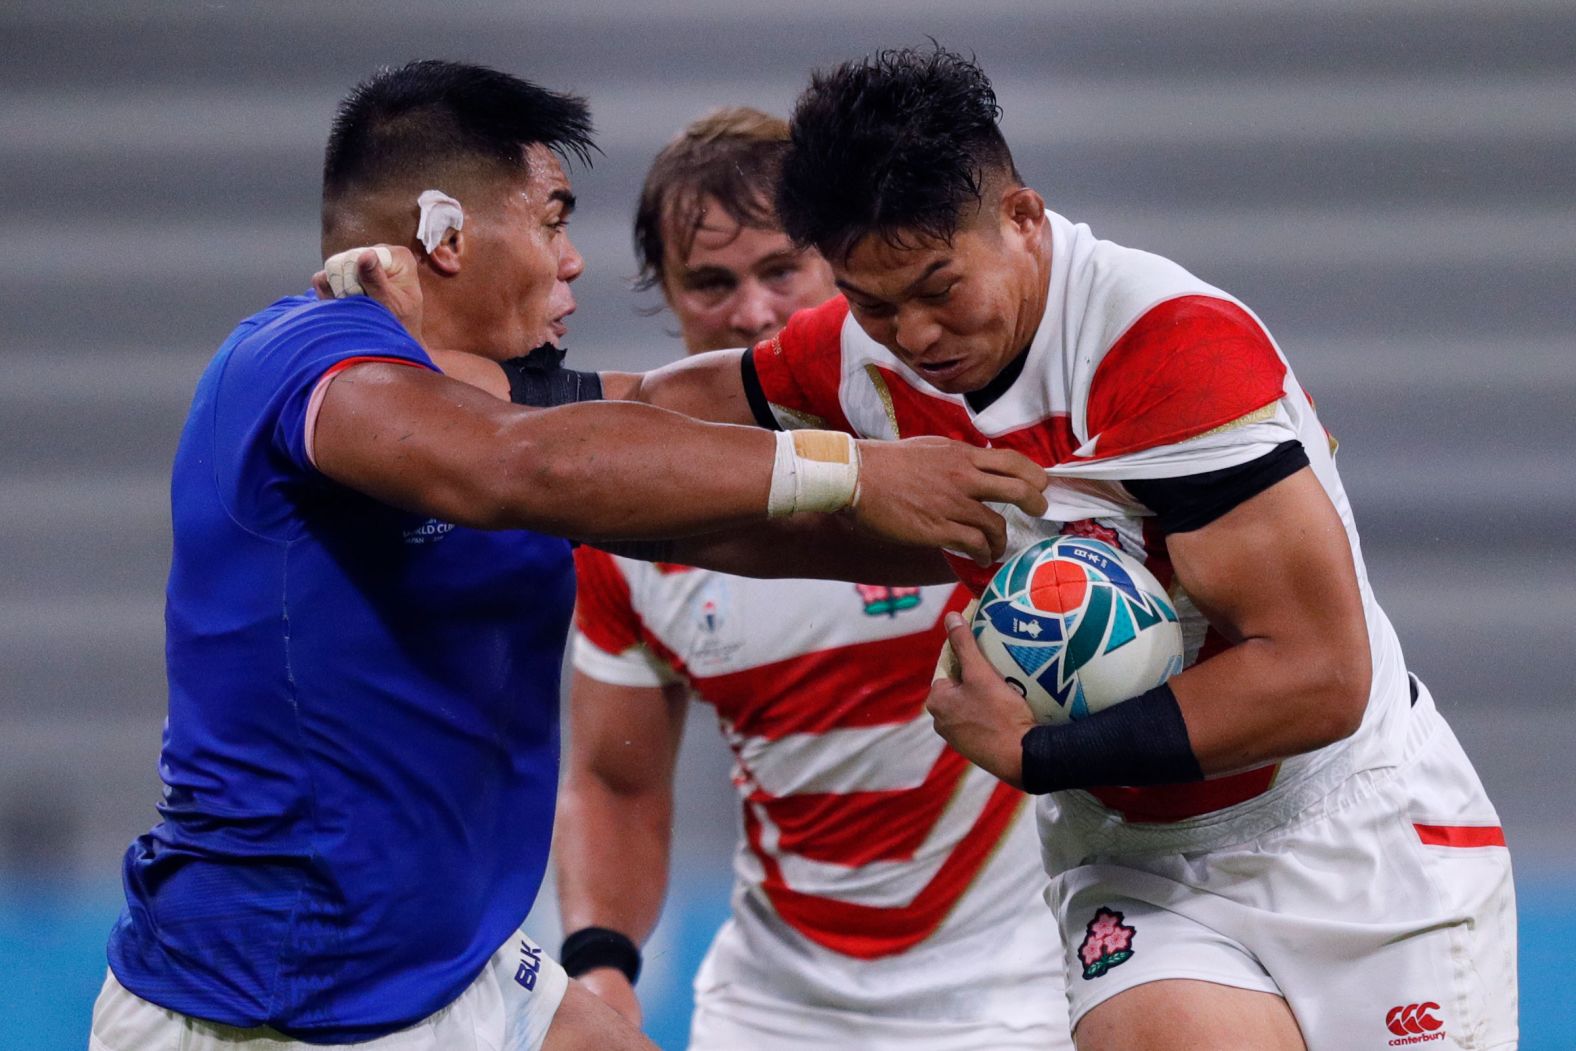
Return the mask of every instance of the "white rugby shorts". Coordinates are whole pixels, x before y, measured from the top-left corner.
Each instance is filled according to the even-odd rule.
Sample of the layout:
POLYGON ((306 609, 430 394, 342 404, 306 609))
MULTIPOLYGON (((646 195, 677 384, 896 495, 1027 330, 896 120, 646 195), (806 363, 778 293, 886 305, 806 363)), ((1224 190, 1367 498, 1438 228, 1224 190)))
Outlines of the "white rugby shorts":
MULTIPOLYGON (((871 1014, 825 1008, 753 996, 743 990, 719 989, 697 997, 687 1051, 825 1051, 836 1048, 857 1048, 861 1051, 1072 1051, 1071 1038, 1065 1026, 1057 1027, 1036 1018, 1019 1025, 1015 1019, 962 1022, 907 1019, 888 1014, 871 1014)), ((959 975, 959 982, 968 982, 967 975, 959 975)))
POLYGON ((1498 817, 1469 761, 1425 690, 1421 690, 1410 730, 1420 742, 1400 766, 1358 773, 1296 819, 1233 847, 1188 853, 1151 853, 1103 859, 1068 870, 1053 881, 1046 895, 1063 931, 1073 1025, 1095 1005, 1139 984, 1164 979, 1195 979, 1281 995, 1289 1003, 1311 1051, 1405 1048, 1513 1049, 1517 1038, 1516 926, 1510 863, 1498 817))
MULTIPOLYGON (((569 984, 566 972, 521 930, 498 949, 476 980, 451 1003, 408 1028, 369 1041, 340 1046, 375 1051, 539 1051, 569 984)), ((294 1040, 269 1027, 241 1029, 200 1020, 159 1007, 129 992, 108 972, 94 1009, 88 1051, 223 1051, 228 1048, 249 1051, 316 1051, 323 1046, 294 1040)))

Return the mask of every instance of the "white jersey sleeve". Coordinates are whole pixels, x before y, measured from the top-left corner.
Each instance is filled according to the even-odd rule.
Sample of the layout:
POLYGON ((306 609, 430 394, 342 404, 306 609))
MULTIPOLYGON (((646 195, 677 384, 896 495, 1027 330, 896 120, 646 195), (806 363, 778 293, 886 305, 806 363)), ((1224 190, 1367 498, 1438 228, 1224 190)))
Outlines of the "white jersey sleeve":
POLYGON ((672 669, 644 645, 637 642, 618 653, 610 653, 593 642, 578 628, 574 633, 571 652, 573 667, 590 678, 610 685, 632 687, 662 687, 682 681, 672 669))

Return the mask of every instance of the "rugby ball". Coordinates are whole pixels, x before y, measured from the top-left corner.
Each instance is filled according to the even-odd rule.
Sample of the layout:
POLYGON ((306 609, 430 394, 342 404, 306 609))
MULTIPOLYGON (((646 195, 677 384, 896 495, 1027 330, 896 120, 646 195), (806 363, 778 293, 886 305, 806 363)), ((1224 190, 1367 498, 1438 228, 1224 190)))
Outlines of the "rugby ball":
POLYGON ((985 657, 1023 697, 1040 723, 1067 723, 1152 689, 1182 669, 1182 636, 1175 609, 1157 580, 1139 562, 1105 542, 1091 538, 1063 535, 1038 542, 1007 560, 981 596, 971 627, 985 657))

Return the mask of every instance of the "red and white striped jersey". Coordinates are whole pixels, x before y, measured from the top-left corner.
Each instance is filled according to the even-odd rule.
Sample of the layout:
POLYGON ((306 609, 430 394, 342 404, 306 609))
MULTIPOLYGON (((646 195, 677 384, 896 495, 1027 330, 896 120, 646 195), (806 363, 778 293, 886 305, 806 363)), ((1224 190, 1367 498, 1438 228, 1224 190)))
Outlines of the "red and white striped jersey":
POLYGON ((965 761, 936 735, 924 704, 935 659, 945 636, 942 615, 965 605, 969 595, 960 585, 896 588, 810 580, 753 580, 679 566, 638 562, 582 547, 576 553, 580 589, 572 660, 579 671, 604 683, 651 687, 682 680, 710 707, 736 760, 734 783, 742 801, 744 838, 736 855, 734 925, 750 926, 739 938, 770 958, 772 988, 810 989, 802 997, 820 1004, 834 999, 856 1009, 893 1012, 937 997, 969 999, 956 976, 1011 985, 1027 983, 1060 1010, 1060 950, 1049 911, 1039 896, 1045 885, 1026 797, 965 761), (904 961, 924 957, 922 968, 904 961))
MULTIPOLYGON (((1224 646, 1173 578, 1164 539, 1151 514, 1124 487, 1123 480, 1179 477, 1241 465, 1292 439, 1299 439, 1348 532, 1364 601, 1375 673, 1364 725, 1353 738, 1286 762, 1197 784, 1054 794, 1041 802, 1042 820, 1070 808, 1100 815, 1111 826, 1178 822, 1269 795, 1283 801, 1348 772, 1392 762, 1409 697, 1399 642, 1370 590, 1352 514, 1334 463, 1332 445, 1281 352, 1258 319, 1243 304, 1163 258, 1096 239, 1088 228, 1051 213, 1052 262, 1046 309, 1018 378, 1000 397, 976 414, 961 396, 939 392, 861 330, 840 298, 794 316, 781 333, 750 350, 751 363, 779 427, 831 427, 880 440, 942 434, 971 444, 1015 449, 1048 469, 1050 510, 1039 520, 1008 506, 1009 555, 1046 536, 1067 530, 1099 532, 1141 558, 1171 592, 1182 618, 1188 665, 1224 646)), ((960 579, 981 591, 994 571, 954 558, 960 579)))

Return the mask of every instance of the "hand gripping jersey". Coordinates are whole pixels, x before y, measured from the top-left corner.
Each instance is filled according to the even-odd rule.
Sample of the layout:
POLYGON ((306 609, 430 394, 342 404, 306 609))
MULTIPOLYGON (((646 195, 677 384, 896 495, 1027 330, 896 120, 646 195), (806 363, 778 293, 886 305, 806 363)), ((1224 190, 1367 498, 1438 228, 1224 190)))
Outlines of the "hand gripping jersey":
POLYGON ((280 301, 239 325, 200 379, 175 458, 172 480, 173 552, 166 607, 169 708, 160 763, 160 823, 133 843, 123 862, 127 907, 109 938, 109 962, 119 982, 142 998, 183 1014, 242 1028, 267 1024, 308 1042, 348 1043, 403 1029, 449 1004, 471 983, 531 907, 545 866, 557 784, 559 670, 574 592, 568 542, 527 532, 483 532, 392 509, 330 481, 312 465, 306 427, 312 394, 332 371, 369 358, 429 370, 432 362, 385 309, 365 297, 325 302, 298 296, 280 301))
MULTIPOLYGON (((863 333, 840 298, 795 316, 777 337, 756 346, 746 359, 772 416, 763 425, 831 427, 882 440, 933 434, 1018 451, 1048 469, 1050 510, 1039 520, 1008 506, 1009 554, 1059 530, 1086 531, 1117 540, 1170 588, 1182 618, 1188 665, 1225 645, 1173 580, 1164 537, 1151 514, 1123 485, 1124 480, 1176 478, 1245 464, 1292 440, 1300 441, 1349 534, 1364 604, 1373 662, 1371 697, 1360 730, 1347 740, 1275 765, 1195 784, 1055 793, 1041 798, 1041 817, 1081 823, 1100 849, 1118 849, 1135 824, 1179 823, 1165 849, 1203 848, 1216 837, 1236 837, 1246 824, 1274 824, 1354 771, 1395 762, 1410 696, 1399 643, 1369 586, 1352 514, 1334 465, 1332 445, 1277 346, 1255 316, 1236 300, 1163 258, 1096 239, 1088 228, 1051 213, 1052 262, 1046 310, 1018 377, 1000 397, 976 414, 961 396, 942 394, 863 333), (1188 821, 1232 805, 1242 807, 1243 822, 1188 821)), ((960 577, 978 591, 994 572, 954 558, 960 577)))
POLYGON ((576 669, 604 683, 648 687, 683 681, 714 711, 736 760, 735 783, 742 802, 744 838, 736 854, 735 915, 718 951, 735 957, 726 979, 751 984, 742 968, 760 973, 756 986, 783 1000, 904 1016, 983 1021, 980 987, 1024 988, 1039 1002, 1029 1011, 1063 1012, 1058 941, 1039 895, 1043 887, 1025 796, 965 761, 936 735, 924 706, 946 611, 962 608, 969 597, 960 586, 892 588, 807 580, 757 581, 686 567, 638 562, 582 547, 575 553, 580 586, 573 653, 576 669))

